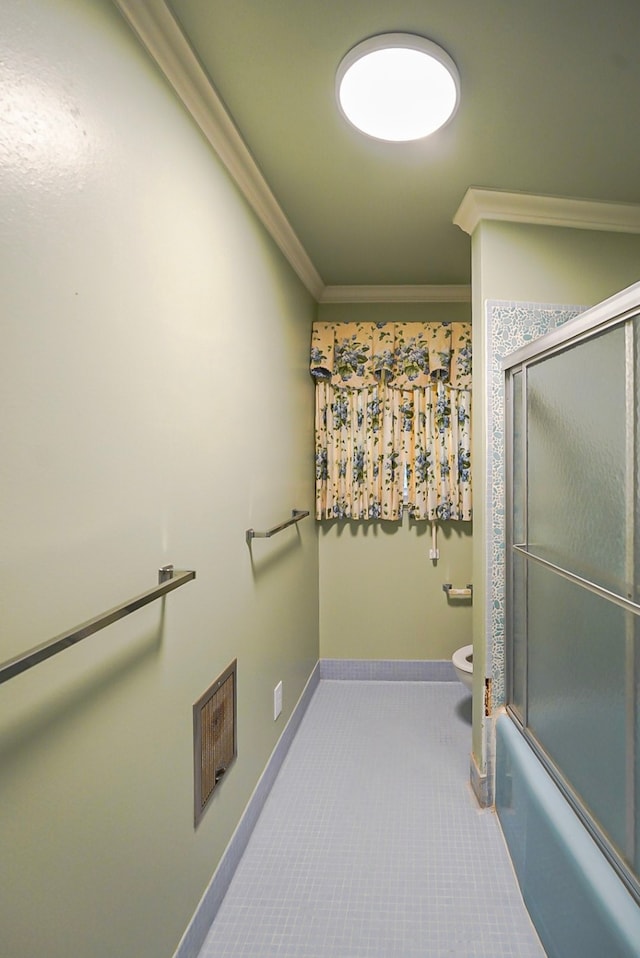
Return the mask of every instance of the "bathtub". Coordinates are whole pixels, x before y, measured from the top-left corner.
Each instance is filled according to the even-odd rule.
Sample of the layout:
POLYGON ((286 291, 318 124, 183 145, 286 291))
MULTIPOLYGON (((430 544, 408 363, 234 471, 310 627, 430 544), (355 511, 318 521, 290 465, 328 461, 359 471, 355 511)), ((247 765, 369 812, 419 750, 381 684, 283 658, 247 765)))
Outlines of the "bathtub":
POLYGON ((527 908, 549 958, 640 958, 640 908, 546 771, 508 714, 500 713, 496 722, 496 809, 527 908))

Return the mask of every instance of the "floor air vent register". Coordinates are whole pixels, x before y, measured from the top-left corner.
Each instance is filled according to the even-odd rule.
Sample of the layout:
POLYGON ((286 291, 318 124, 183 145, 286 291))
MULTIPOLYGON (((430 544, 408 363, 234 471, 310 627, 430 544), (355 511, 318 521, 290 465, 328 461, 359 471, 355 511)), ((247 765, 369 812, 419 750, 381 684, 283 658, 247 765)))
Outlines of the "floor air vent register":
POLYGON ((235 659, 193 706, 194 736, 194 763, 195 777, 194 800, 194 825, 198 825, 216 788, 226 773, 237 754, 236 727, 236 671, 237 661, 235 659))

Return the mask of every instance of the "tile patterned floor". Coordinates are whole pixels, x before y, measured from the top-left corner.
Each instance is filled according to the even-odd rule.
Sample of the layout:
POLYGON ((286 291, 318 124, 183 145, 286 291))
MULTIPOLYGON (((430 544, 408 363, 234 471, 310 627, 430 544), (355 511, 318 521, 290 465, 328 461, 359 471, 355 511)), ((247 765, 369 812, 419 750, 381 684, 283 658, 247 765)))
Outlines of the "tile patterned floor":
POLYGON ((544 953, 523 904, 499 825, 493 811, 479 809, 469 786, 470 698, 458 682, 383 682, 322 680, 311 702, 202 949, 199 958, 544 958, 544 953))

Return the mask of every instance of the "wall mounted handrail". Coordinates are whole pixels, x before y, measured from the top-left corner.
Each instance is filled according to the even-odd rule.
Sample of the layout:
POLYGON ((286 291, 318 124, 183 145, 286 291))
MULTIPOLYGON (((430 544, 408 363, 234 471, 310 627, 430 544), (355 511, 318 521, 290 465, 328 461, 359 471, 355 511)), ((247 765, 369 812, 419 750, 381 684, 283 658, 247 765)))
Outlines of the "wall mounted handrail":
POLYGON ((268 538, 306 517, 310 515, 309 511, 299 510, 294 509, 292 512, 292 517, 288 520, 275 526, 264 532, 258 532, 251 528, 246 531, 246 540, 249 545, 253 538, 268 538))
POLYGON ((174 571, 171 565, 160 568, 158 575, 159 584, 143 593, 95 617, 72 629, 60 634, 52 639, 0 664, 0 684, 27 670, 135 611, 185 584, 196 577, 195 571, 189 570, 174 571))

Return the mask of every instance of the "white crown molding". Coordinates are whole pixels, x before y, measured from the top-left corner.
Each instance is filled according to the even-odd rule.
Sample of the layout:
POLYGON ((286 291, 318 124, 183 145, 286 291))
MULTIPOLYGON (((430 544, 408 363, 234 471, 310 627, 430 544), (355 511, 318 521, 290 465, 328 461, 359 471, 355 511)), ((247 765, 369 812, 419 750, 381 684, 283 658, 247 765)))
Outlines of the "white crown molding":
POLYGON ((318 300, 325 288, 322 280, 270 189, 192 49, 164 0, 113 0, 133 30, 163 73, 227 169, 245 197, 310 293, 318 300))
POLYGON ((494 220, 579 229, 629 233, 640 233, 640 205, 618 203, 563 197, 501 191, 474 187, 468 189, 453 220, 463 231, 471 235, 481 220, 494 220))
POLYGON ((325 287, 318 300, 321 304, 334 303, 467 303, 471 301, 471 287, 467 285, 369 285, 335 285, 325 287))

